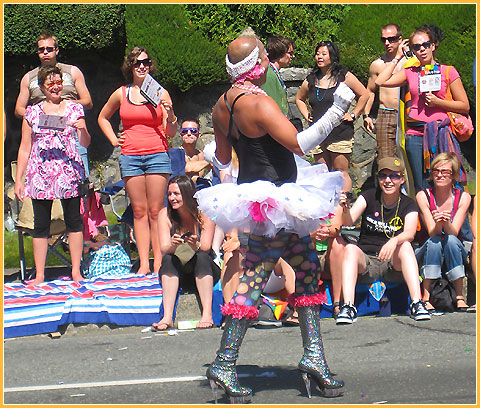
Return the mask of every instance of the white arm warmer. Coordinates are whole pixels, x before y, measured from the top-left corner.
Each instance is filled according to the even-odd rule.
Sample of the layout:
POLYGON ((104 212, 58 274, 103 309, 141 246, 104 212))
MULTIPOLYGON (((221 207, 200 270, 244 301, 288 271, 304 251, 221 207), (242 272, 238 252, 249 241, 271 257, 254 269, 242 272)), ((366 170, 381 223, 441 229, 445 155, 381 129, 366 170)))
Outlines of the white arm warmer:
POLYGON ((208 163, 212 164, 213 162, 213 158, 215 154, 216 146, 216 144, 215 140, 211 141, 211 142, 204 146, 203 152, 204 154, 204 158, 208 163))
POLYGON ((344 83, 340 83, 337 89, 334 93, 334 104, 327 110, 323 116, 314 123, 307 129, 297 134, 297 142, 303 153, 305 154, 323 141, 330 134, 334 127, 340 124, 341 120, 355 96, 355 93, 344 83))
POLYGON ((227 164, 225 164, 221 163, 216 156, 214 156, 212 161, 214 166, 218 168, 220 170, 225 170, 229 168, 232 161, 231 159, 227 164))

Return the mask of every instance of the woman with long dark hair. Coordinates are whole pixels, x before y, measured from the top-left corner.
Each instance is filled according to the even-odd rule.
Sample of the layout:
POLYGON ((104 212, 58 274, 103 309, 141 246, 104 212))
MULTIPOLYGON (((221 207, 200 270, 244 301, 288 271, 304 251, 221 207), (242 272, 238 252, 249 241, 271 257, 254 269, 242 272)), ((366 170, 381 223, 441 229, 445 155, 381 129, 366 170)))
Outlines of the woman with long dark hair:
POLYGON ((172 171, 168 151, 168 137, 174 137, 177 129, 177 119, 174 113, 171 99, 167 91, 163 90, 160 103, 156 107, 148 102, 139 91, 148 74, 154 71, 154 62, 144 47, 134 47, 126 56, 121 70, 128 84, 119 88, 112 94, 99 114, 98 125, 114 147, 121 146, 121 153, 119 161, 121 173, 133 209, 134 231, 140 262, 137 274, 150 274, 149 255, 151 241, 154 259, 154 273, 158 272, 162 261, 158 235, 158 214, 163 205, 168 179, 172 171), (109 120, 118 109, 123 127, 122 135, 118 138, 109 120))
POLYGON ((322 41, 315 47, 315 67, 303 82, 296 96, 296 103, 299 110, 307 121, 313 122, 319 119, 333 103, 333 94, 342 81, 354 91, 358 99, 357 103, 352 112, 347 112, 342 119, 342 123, 335 128, 323 142, 311 151, 316 163, 326 163, 329 169, 342 171, 345 179, 344 190, 349 191, 353 187, 348 172, 349 156, 352 152, 354 131, 353 121, 359 116, 368 100, 367 90, 355 76, 340 64, 340 55, 338 47, 332 41, 322 41), (311 112, 307 105, 307 99, 311 108, 311 112))
POLYGON ((161 210, 159 217, 160 246, 163 256, 159 277, 163 292, 163 303, 164 313, 163 317, 159 322, 152 325, 154 329, 161 331, 173 327, 173 315, 176 296, 179 286, 185 287, 192 287, 194 282, 199 295, 202 307, 202 316, 196 328, 209 328, 213 326, 212 309, 213 286, 220 277, 220 271, 210 255, 212 241, 215 228, 215 224, 198 209, 198 204, 194 196, 196 188, 192 180, 187 176, 175 176, 168 183, 168 205, 161 210))

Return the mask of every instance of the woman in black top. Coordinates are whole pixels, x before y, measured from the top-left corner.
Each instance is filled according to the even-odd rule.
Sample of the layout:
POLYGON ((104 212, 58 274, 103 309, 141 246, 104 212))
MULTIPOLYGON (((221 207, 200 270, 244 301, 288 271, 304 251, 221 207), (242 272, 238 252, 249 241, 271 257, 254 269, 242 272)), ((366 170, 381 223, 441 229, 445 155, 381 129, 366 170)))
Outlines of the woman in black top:
POLYGON ((313 122, 320 118, 333 103, 333 95, 339 83, 344 82, 357 94, 358 101, 352 112, 348 112, 344 115, 342 123, 334 129, 326 139, 312 151, 316 163, 326 163, 330 170, 339 170, 343 172, 345 178, 344 191, 350 191, 352 184, 348 174, 349 156, 352 152, 354 128, 353 122, 363 110, 368 98, 367 90, 353 74, 340 65, 340 57, 338 47, 330 41, 322 41, 315 47, 315 67, 303 82, 296 96, 296 103, 299 110, 307 121, 313 122), (311 110, 307 105, 307 99, 311 110))

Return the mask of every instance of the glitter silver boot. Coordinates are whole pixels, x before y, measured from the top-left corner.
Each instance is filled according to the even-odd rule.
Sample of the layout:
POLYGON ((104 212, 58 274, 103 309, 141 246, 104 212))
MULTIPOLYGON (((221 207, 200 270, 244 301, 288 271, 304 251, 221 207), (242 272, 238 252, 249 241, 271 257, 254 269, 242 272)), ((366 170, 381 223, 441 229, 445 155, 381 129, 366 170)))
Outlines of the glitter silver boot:
POLYGON ((296 306, 303 342, 304 354, 298 366, 298 368, 302 375, 307 390, 308 398, 311 398, 310 381, 312 377, 324 397, 337 397, 342 395, 342 388, 344 385, 343 381, 338 381, 333 378, 330 372, 325 358, 323 344, 320 329, 320 305, 314 306, 296 306))
POLYGON ((238 359, 239 351, 243 338, 252 319, 242 318, 243 319, 232 318, 229 314, 225 320, 225 324, 220 346, 215 361, 211 364, 207 370, 206 376, 210 381, 210 385, 214 394, 215 402, 217 404, 217 395, 219 386, 223 389, 229 398, 232 404, 237 404, 246 403, 250 401, 252 393, 252 389, 240 385, 237 378, 236 367, 236 360, 238 359))

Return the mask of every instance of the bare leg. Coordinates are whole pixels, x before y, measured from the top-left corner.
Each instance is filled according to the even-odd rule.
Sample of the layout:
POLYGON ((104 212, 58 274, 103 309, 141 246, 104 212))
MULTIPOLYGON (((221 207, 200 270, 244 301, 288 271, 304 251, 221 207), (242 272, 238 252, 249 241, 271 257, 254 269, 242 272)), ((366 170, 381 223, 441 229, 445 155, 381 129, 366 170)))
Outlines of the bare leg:
POLYGON ((33 247, 33 253, 35 265, 36 273, 36 277, 34 281, 29 285, 35 285, 44 282, 45 278, 45 266, 46 258, 48 250, 48 238, 46 237, 44 238, 34 238, 32 243, 33 247))
POLYGON ((412 302, 417 301, 422 299, 419 279, 418 264, 412 247, 409 242, 405 242, 397 247, 394 252, 392 258, 392 264, 395 269, 401 271, 408 288, 412 302))
POLYGON ((212 275, 201 275, 195 277, 196 284, 200 299, 202 307, 202 315, 200 320, 198 324, 197 323, 197 328, 207 328, 213 325, 212 309, 213 289, 213 279, 212 275))
POLYGON ((149 261, 150 237, 150 228, 148 214, 148 208, 146 186, 146 178, 144 174, 140 176, 126 177, 124 179, 126 186, 127 193, 130 199, 132 207, 134 219, 134 232, 140 260, 140 265, 138 271, 139 274, 147 274, 150 272, 149 261))
POLYGON ((146 174, 146 191, 148 211, 148 217, 150 228, 150 233, 151 245, 153 253, 154 261, 153 269, 155 273, 158 273, 162 260, 162 256, 160 248, 158 218, 159 211, 163 208, 164 201, 168 179, 168 174, 146 174))
POLYGON ((423 279, 422 285, 423 287, 423 300, 424 300, 426 304, 425 306, 427 310, 433 310, 434 308, 429 301, 430 297, 430 290, 432 279, 423 279))
POLYGON ((163 302, 164 314, 162 319, 157 323, 153 323, 152 325, 155 329, 160 330, 166 330, 169 328, 173 327, 173 315, 175 304, 177 294, 179 285, 179 279, 176 275, 163 274, 161 277, 161 281, 163 293, 163 302))
MULTIPOLYGON (((329 268, 332 281, 332 299, 334 304, 341 302, 342 288, 342 264, 344 256, 344 251, 346 244, 344 240, 339 236, 334 238, 330 238, 330 242, 331 242, 329 250, 327 253, 327 260, 329 264, 329 268)), ((334 312, 338 312, 339 306, 334 307, 334 312)))
POLYGON ((355 288, 358 275, 364 271, 366 267, 365 254, 355 245, 347 244, 344 251, 344 256, 342 264, 342 289, 344 302, 354 304, 355 288))
POLYGON ((463 287, 464 279, 462 278, 458 278, 452 282, 452 285, 455 291, 456 295, 456 304, 457 308, 466 308, 468 307, 463 296, 463 287))
POLYGON ((68 242, 72 265, 72 277, 74 281, 79 281, 83 280, 80 270, 80 266, 83 250, 83 232, 70 232, 68 235, 68 242))
POLYGON ((224 262, 221 273, 221 280, 223 297, 225 303, 228 303, 232 298, 238 287, 239 283, 239 278, 241 271, 241 256, 240 252, 236 250, 232 252, 226 252, 224 255, 224 262))
POLYGON ((332 160, 332 168, 329 167, 330 170, 337 170, 342 171, 344 178, 344 182, 343 191, 350 191, 352 188, 352 182, 348 172, 349 164, 349 154, 339 154, 330 152, 332 160))

